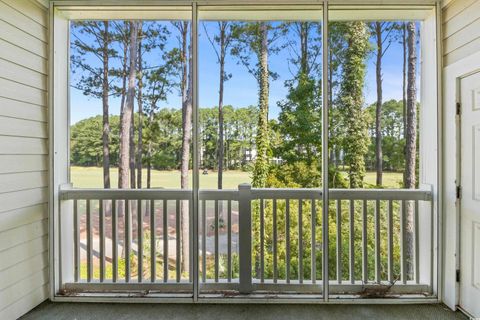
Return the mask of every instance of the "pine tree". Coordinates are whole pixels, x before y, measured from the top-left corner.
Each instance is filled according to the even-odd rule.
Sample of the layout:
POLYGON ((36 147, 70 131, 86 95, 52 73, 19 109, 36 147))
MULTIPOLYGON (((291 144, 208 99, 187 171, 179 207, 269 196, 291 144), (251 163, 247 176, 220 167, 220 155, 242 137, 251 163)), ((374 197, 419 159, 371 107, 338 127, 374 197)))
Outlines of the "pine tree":
POLYGON ((109 99, 111 87, 109 78, 110 74, 109 60, 116 57, 117 52, 111 48, 112 38, 109 21, 80 21, 72 23, 72 35, 74 39, 72 43, 73 54, 72 59, 72 65, 74 72, 80 72, 83 74, 74 86, 79 89, 86 95, 102 99, 102 113, 103 117, 102 126, 103 127, 102 134, 103 151, 102 155, 103 181, 104 188, 108 189, 111 185, 110 178, 110 134, 109 111, 109 99), (85 55, 91 54, 99 60, 101 67, 96 68, 85 60, 85 55), (82 35, 92 36, 98 41, 88 43, 82 39, 82 35))
MULTIPOLYGON (((417 145, 417 110, 416 101, 417 97, 416 82, 417 58, 416 37, 417 39, 415 22, 409 22, 407 26, 408 40, 407 38, 408 48, 408 69, 407 88, 406 141, 405 188, 414 189, 416 186, 416 167, 417 145)), ((413 206, 412 202, 408 200, 406 214, 406 222, 407 264, 407 272, 411 275, 413 272, 414 237, 413 234, 414 229, 413 206)))

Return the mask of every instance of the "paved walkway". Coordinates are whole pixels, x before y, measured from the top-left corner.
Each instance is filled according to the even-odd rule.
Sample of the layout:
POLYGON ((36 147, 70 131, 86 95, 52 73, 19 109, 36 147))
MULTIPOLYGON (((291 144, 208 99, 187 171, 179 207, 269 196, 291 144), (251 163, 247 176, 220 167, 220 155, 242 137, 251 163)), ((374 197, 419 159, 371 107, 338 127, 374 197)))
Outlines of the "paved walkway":
MULTIPOLYGON (((227 254, 228 250, 227 241, 227 234, 219 234, 219 254, 227 254)), ((170 259, 176 259, 176 239, 172 237, 169 237, 168 244, 168 255, 170 259)), ((206 249, 207 255, 213 255, 215 250, 215 237, 211 236, 206 238, 206 249)), ((113 256, 112 251, 113 247, 111 238, 105 238, 105 253, 107 261, 111 260, 113 256)), ((100 241, 98 237, 93 239, 92 247, 93 253, 96 257, 100 257, 100 241)), ((87 243, 86 239, 81 239, 80 243, 81 253, 81 258, 82 262, 86 262, 86 257, 87 243)), ((239 252, 238 239, 238 234, 232 234, 232 252, 239 252)), ((157 239, 157 253, 162 252, 163 250, 163 239, 157 239)), ((119 254, 123 252, 123 243, 118 243, 117 248, 119 254)), ((137 250, 137 244, 133 241, 131 247, 135 253, 137 250)), ((200 246, 200 255, 202 246, 200 241, 199 248, 200 246)), ((144 254, 148 254, 145 251, 144 254)))

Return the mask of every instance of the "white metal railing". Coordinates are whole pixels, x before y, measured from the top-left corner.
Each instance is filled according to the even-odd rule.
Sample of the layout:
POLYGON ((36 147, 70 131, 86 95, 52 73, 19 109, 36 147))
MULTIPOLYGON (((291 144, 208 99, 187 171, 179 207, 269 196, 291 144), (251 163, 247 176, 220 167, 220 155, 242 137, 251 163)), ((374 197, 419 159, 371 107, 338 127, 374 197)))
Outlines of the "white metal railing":
POLYGON ((61 250, 73 249, 73 273, 66 269, 62 281, 66 292, 142 291, 183 294, 192 294, 195 289, 201 294, 233 295, 255 293, 322 294, 324 285, 328 280, 330 295, 344 294, 373 297, 404 293, 414 294, 431 292, 433 268, 432 213, 432 194, 431 190, 379 189, 329 189, 328 229, 322 223, 322 189, 254 189, 244 183, 236 190, 200 190, 198 208, 198 239, 192 235, 193 208, 192 191, 155 189, 143 190, 61 189, 61 202, 71 203, 71 209, 61 215, 73 215, 72 229, 73 241, 61 250), (199 286, 194 285, 192 263, 194 255, 198 257, 199 286), (187 242, 190 249, 187 255, 182 251, 183 237, 182 226, 189 229, 187 242), (327 265, 323 261, 323 252, 327 247, 331 255, 327 265), (429 235, 423 245, 419 239, 421 228, 429 235), (323 232, 328 232, 328 244, 322 241, 323 232), (198 241, 198 253, 193 252, 193 241, 198 241), (188 212, 188 222, 182 221, 184 209, 188 212), (328 269, 329 279, 323 279, 323 269, 328 269))

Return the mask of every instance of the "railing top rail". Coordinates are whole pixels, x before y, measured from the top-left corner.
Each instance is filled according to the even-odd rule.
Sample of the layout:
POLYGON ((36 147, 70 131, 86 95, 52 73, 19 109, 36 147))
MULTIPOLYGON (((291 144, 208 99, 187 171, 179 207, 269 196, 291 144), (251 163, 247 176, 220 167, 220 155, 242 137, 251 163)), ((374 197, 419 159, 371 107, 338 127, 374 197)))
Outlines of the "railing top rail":
POLYGON ((235 200, 235 201, 239 199, 239 194, 238 190, 232 189, 202 189, 204 190, 199 190, 199 199, 202 200, 235 200))
MULTIPOLYGON (((190 200, 192 197, 192 189, 96 189, 74 188, 66 186, 59 189, 61 200, 84 199, 107 200, 190 200)), ((329 198, 332 200, 406 200, 431 201, 433 197, 432 191, 424 189, 329 189, 329 198)), ((269 188, 251 188, 250 193, 251 199, 314 199, 318 200, 322 199, 322 189, 291 189, 269 188)), ((239 200, 239 191, 234 189, 223 189, 219 190, 211 189, 199 190, 199 200, 239 200)))
POLYGON ((83 199, 106 200, 192 200, 192 189, 186 189, 179 190, 171 189, 107 189, 65 188, 60 188, 60 198, 63 200, 83 199))
POLYGON ((432 191, 423 189, 329 189, 329 198, 333 200, 341 199, 342 200, 408 200, 431 201, 433 198, 432 191))

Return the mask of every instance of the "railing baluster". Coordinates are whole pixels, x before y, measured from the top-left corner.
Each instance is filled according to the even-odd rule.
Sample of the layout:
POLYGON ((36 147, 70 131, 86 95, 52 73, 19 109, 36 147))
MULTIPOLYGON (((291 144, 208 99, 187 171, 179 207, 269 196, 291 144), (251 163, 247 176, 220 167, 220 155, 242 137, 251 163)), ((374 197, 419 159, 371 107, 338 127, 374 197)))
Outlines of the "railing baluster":
POLYGON ((100 282, 103 282, 105 278, 105 223, 104 200, 99 200, 99 231, 100 242, 99 240, 100 250, 100 282))
POLYGON ((388 239, 388 281, 392 283, 394 281, 393 276, 393 205, 392 200, 389 200, 388 203, 388 235, 387 233, 388 239))
POLYGON ((316 204, 315 199, 311 199, 311 252, 311 280, 314 285, 316 282, 316 204))
POLYGON ((262 284, 264 281, 264 199, 260 199, 260 277, 262 284))
POLYGON ((143 217, 142 204, 142 200, 138 200, 137 203, 137 253, 138 275, 138 281, 140 284, 143 280, 143 217))
POLYGON ((218 200, 214 200, 214 218, 215 216, 214 226, 215 230, 214 231, 214 240, 215 240, 214 244, 215 248, 214 263, 214 270, 215 282, 219 282, 219 209, 218 200))
POLYGON ((117 282, 118 278, 118 223, 117 218, 118 220, 118 214, 116 208, 117 201, 116 200, 112 200, 112 280, 113 282, 117 282))
POLYGON ((303 212, 302 203, 302 199, 298 199, 298 247, 299 245, 298 252, 298 262, 299 264, 298 269, 299 283, 303 283, 303 229, 303 223, 302 210, 303 212))
POLYGON ((277 200, 273 198, 273 215, 272 220, 273 246, 273 282, 277 284, 278 274, 277 253, 277 200))
POLYGON ((286 206, 285 219, 286 249, 286 283, 290 283, 290 200, 286 198, 286 206))
POLYGON ((180 204, 180 200, 176 200, 175 204, 176 208, 176 261, 176 283, 180 282, 181 276, 181 223, 180 204))
POLYGON ((168 272, 169 267, 168 262, 169 264, 168 257, 168 245, 169 247, 168 240, 168 200, 163 200, 163 254, 163 282, 167 282, 169 277, 168 272))
POLYGON ((232 204, 231 200, 228 200, 227 211, 227 243, 227 274, 228 272, 227 278, 228 282, 231 282, 232 276, 232 207, 231 203, 232 204))
POLYGON ((126 210, 125 219, 125 271, 125 278, 126 282, 130 282, 131 276, 130 265, 131 243, 131 210, 130 206, 131 204, 129 200, 125 200, 125 212, 126 210))
POLYGON ((414 256, 415 254, 414 260, 415 266, 414 275, 414 279, 416 284, 419 284, 419 266, 420 268, 419 261, 419 204, 418 200, 416 200, 414 206, 415 204, 414 211, 414 256))
POLYGON ((206 265, 206 245, 207 225, 207 217, 206 204, 206 200, 203 200, 202 203, 202 280, 204 284, 206 281, 206 272, 207 274, 206 265))
POLYGON ((368 219, 368 205, 367 200, 363 200, 362 221, 362 272, 363 274, 362 279, 364 283, 368 283, 368 242, 367 235, 368 237, 367 230, 368 222, 367 217, 368 219))
POLYGON ((375 281, 379 284, 381 280, 380 271, 380 239, 380 217, 381 211, 380 213, 381 208, 379 200, 376 200, 375 215, 375 269, 375 281))
POLYGON ((342 232, 341 228, 342 222, 342 214, 341 199, 337 200, 336 213, 336 227, 337 231, 336 238, 336 263, 337 279, 338 283, 342 283, 342 232))
POLYGON ((155 202, 154 200, 150 200, 150 257, 151 281, 152 283, 156 281, 156 225, 155 206, 155 202))
POLYGON ((405 232, 405 227, 406 205, 406 201, 402 200, 401 204, 400 221, 400 243, 401 275, 401 282, 405 285, 407 281, 406 270, 406 250, 405 239, 406 241, 405 232))
POLYGON ((74 269, 75 267, 74 276, 75 282, 79 282, 80 278, 80 216, 78 212, 78 203, 76 199, 73 201, 74 217, 74 269))
POLYGON ((92 246, 93 244, 92 225, 91 204, 89 199, 87 199, 86 202, 86 208, 87 240, 87 282, 91 282, 93 275, 93 267, 92 246))
POLYGON ((350 200, 350 208, 349 225, 350 229, 349 236, 349 276, 351 284, 354 284, 355 281, 354 276, 354 223, 354 200, 350 200))

